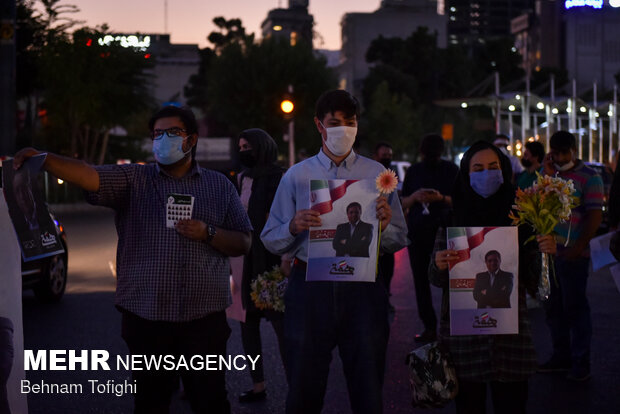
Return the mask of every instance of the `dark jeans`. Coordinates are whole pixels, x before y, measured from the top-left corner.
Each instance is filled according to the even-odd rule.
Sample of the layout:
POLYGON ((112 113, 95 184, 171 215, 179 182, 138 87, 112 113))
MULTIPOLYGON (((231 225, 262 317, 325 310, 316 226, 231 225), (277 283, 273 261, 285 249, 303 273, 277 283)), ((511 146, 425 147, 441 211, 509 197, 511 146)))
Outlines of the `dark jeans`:
MULTIPOLYGON (((203 318, 188 322, 163 322, 146 320, 128 312, 123 312, 122 325, 122 336, 129 348, 131 354, 144 355, 184 355, 188 362, 193 355, 226 355, 226 343, 230 334, 230 329, 227 323, 224 311, 211 314, 203 318)), ((135 413, 140 414, 168 413, 171 397, 178 384, 178 376, 182 378, 185 392, 194 412, 205 413, 228 414, 230 410, 225 383, 225 371, 215 370, 167 371, 162 369, 147 371, 132 371, 132 377, 136 380, 135 413)))
MULTIPOLYGON (((240 322, 241 330, 241 334, 244 351, 247 355, 261 355, 255 365, 255 369, 249 372, 254 383, 259 383, 264 381, 264 376, 262 346, 260 330, 260 323, 264 313, 257 311, 248 311, 246 314, 246 322, 240 322)), ((283 316, 281 312, 271 312, 269 320, 272 325, 278 341, 279 350, 281 357, 283 354, 283 316)))
POLYGON ((393 277, 395 262, 394 253, 385 253, 379 256, 378 265, 378 274, 377 278, 385 287, 389 295, 390 289, 391 281, 393 277))
POLYGON ((8 401, 7 383, 12 369, 14 356, 13 333, 13 325, 10 319, 2 317, 0 317, 0 414, 9 414, 11 413, 8 401))
POLYGON ((428 269, 434 245, 435 235, 432 230, 423 233, 428 234, 427 237, 420 236, 413 238, 412 244, 408 246, 409 258, 413 275, 418 313, 426 331, 436 331, 437 327, 437 318, 433 307, 430 284, 428 274, 428 269))
POLYGON ((554 355, 560 359, 572 360, 573 364, 584 364, 589 365, 590 347, 592 332, 592 327, 589 304, 586 293, 589 264, 589 259, 583 257, 573 261, 567 261, 560 258, 555 258, 555 274, 559 285, 558 287, 552 277, 551 284, 551 291, 549 300, 544 303, 553 345, 554 355))
MULTIPOLYGON (((488 383, 491 389, 491 397, 495 414, 525 414, 526 410, 528 394, 528 380, 523 381, 507 382, 492 381, 488 383)), ((486 414, 487 383, 483 382, 465 381, 459 380, 459 391, 456 398, 456 410, 457 414, 486 414)))
POLYGON ((342 362, 353 413, 382 413, 382 395, 386 352, 389 333, 387 295, 385 288, 381 283, 355 282, 305 282, 305 267, 296 264, 292 270, 285 298, 286 309, 284 323, 285 362, 289 387, 285 410, 288 414, 321 413, 333 349, 337 346, 342 362))

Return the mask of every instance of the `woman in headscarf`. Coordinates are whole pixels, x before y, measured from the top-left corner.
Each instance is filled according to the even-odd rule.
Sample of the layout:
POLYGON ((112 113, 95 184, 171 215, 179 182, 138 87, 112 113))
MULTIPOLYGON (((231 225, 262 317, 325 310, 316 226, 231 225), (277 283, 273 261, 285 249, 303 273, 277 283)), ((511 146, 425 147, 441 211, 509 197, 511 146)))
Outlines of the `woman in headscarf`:
POLYGON ((277 157, 277 145, 271 136, 261 129, 254 128, 245 130, 239 136, 239 159, 244 168, 238 177, 238 181, 241 201, 247 212, 253 227, 252 246, 250 251, 244 259, 241 295, 246 314, 246 321, 241 323, 242 341, 245 353, 249 355, 261 355, 256 364, 255 369, 250 372, 253 382, 253 388, 239 395, 240 402, 252 402, 266 399, 260 329, 261 318, 266 317, 271 323, 277 336, 281 356, 282 352, 283 313, 271 310, 263 311, 256 308, 250 296, 252 282, 258 275, 270 270, 281 263, 281 257, 268 252, 259 238, 265 224, 284 169, 276 165, 277 157))
MULTIPOLYGON (((518 312, 518 334, 502 335, 478 335, 450 336, 448 264, 457 259, 458 253, 454 250, 446 250, 446 237, 445 230, 438 232, 435 250, 429 270, 430 282, 443 289, 440 329, 440 343, 446 346, 452 357, 459 383, 459 392, 456 398, 457 414, 485 413, 487 386, 489 384, 495 413, 509 414, 526 412, 528 389, 528 378, 537 370, 537 359, 531 335, 524 293, 535 291, 540 273, 538 257, 540 252, 555 254, 556 246, 554 236, 536 236, 537 243, 523 243, 529 236, 527 226, 519 226, 518 312)), ((509 159, 490 143, 479 141, 471 146, 463 156, 452 196, 454 216, 454 226, 465 227, 510 226, 512 221, 508 216, 514 203, 515 193, 511 183, 512 171, 509 159)))

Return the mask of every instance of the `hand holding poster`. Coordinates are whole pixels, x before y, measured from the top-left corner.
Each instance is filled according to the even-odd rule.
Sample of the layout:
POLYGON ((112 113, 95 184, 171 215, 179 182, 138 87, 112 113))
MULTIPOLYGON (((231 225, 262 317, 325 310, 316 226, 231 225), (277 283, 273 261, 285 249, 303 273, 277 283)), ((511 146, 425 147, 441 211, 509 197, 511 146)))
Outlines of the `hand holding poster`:
POLYGON ((309 254, 307 270, 307 280, 355 281, 366 282, 374 282, 375 278, 377 243, 378 221, 376 217, 376 200, 378 195, 374 180, 311 180, 310 193, 311 208, 321 214, 322 226, 313 228, 309 233, 309 254))
POLYGON ((518 328, 518 236, 516 227, 449 227, 447 234, 447 248, 458 252, 459 260, 451 264, 449 269, 450 291, 450 317, 451 335, 517 334, 518 328))
POLYGON ((3 189, 11 219, 16 232, 24 261, 28 261, 58 254, 64 252, 56 226, 52 220, 43 195, 38 186, 37 178, 46 157, 45 153, 28 159, 18 170, 13 170, 13 160, 7 160, 2 163, 2 171, 3 189))

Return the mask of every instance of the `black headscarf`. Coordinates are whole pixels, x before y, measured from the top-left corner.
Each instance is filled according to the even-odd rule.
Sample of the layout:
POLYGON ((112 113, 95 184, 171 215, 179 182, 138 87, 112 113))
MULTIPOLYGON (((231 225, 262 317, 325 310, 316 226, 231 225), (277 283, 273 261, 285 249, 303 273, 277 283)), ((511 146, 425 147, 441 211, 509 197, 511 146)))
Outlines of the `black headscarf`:
POLYGON ((246 176, 254 178, 268 173, 273 169, 278 156, 277 145, 271 136, 263 130, 258 128, 246 129, 240 134, 239 138, 243 138, 248 141, 252 149, 252 153, 256 160, 256 165, 252 168, 247 169, 244 173, 246 176))
POLYGON ((253 228, 252 239, 252 247, 249 253, 244 257, 244 272, 242 282, 242 300, 245 309, 249 311, 256 310, 250 297, 251 283, 259 274, 272 269, 274 265, 280 264, 280 257, 269 252, 263 244, 260 235, 265 225, 276 192, 284 170, 276 164, 277 158, 277 145, 271 136, 262 129, 255 128, 244 130, 239 137, 247 140, 252 148, 252 153, 256 160, 255 167, 243 170, 240 177, 252 177, 252 184, 247 213, 253 228))
POLYGON ((452 195, 455 225, 460 226, 507 226, 512 223, 508 216, 514 202, 515 192, 511 182, 512 170, 509 158, 502 153, 499 149, 490 143, 483 141, 477 141, 466 151, 461 161, 459 173, 456 180, 452 195), (470 162, 474 154, 484 149, 490 149, 496 153, 500 161, 503 179, 503 183, 496 193, 487 198, 482 197, 473 190, 470 183, 470 162))

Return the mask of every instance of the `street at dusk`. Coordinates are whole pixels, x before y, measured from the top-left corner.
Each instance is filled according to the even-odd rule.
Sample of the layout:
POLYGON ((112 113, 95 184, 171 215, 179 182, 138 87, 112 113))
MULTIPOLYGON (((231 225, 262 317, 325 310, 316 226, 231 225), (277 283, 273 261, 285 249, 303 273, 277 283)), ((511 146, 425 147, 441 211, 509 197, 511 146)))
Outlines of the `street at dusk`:
POLYGON ((0 0, 0 414, 408 414, 620 414, 620 0, 0 0))

